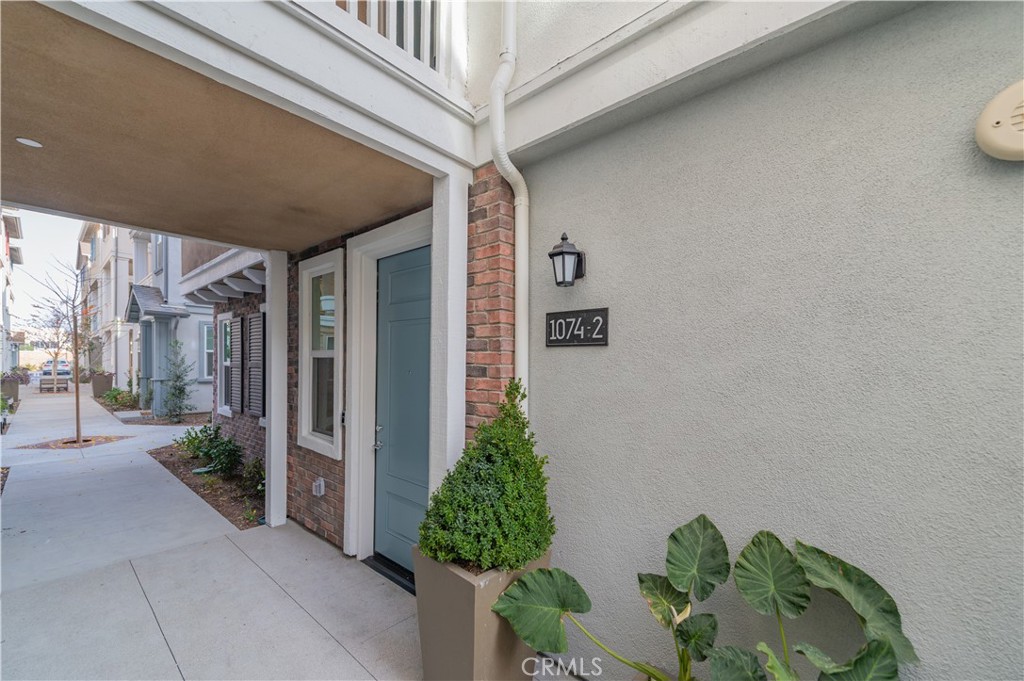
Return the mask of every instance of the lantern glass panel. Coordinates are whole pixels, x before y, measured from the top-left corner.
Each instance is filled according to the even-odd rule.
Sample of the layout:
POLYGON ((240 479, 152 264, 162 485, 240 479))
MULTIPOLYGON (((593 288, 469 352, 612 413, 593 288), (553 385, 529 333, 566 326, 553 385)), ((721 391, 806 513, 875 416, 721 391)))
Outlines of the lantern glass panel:
POLYGON ((562 255, 563 263, 563 270, 564 274, 563 278, 566 285, 570 285, 574 282, 577 257, 577 254, 566 253, 562 255))
POLYGON ((561 286, 564 278, 564 273, 562 267, 562 256, 556 256, 551 259, 555 278, 557 285, 561 286))

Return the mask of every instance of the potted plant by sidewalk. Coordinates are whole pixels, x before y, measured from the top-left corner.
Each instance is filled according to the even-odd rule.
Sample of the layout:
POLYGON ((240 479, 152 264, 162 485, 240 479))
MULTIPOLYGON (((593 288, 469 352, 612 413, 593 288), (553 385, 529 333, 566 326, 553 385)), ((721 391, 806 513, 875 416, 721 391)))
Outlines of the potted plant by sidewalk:
POLYGON ((534 438, 521 405, 525 393, 518 379, 509 383, 497 419, 481 425, 459 460, 432 495, 420 531, 420 543, 413 551, 424 679, 466 679, 487 680, 525 678, 532 650, 520 641, 508 623, 490 609, 501 593, 525 571, 548 566, 555 525, 547 500, 546 458, 534 453, 534 438))
POLYGON ((30 381, 30 374, 26 369, 19 367, 4 373, 0 379, 0 392, 11 402, 19 402, 19 397, 20 385, 27 385, 30 381))
POLYGON ((98 371, 90 371, 93 396, 96 398, 101 398, 112 389, 114 374, 101 369, 98 371))

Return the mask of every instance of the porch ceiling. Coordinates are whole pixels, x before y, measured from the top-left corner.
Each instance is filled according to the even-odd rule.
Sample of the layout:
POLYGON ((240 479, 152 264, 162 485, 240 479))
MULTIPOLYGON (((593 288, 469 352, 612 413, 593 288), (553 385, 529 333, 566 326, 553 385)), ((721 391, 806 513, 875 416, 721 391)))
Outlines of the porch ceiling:
POLYGON ((2 201, 186 236, 192 236, 248 247, 295 251, 431 202, 431 176, 317 125, 34 2, 0 3, 2 167, 2 201), (14 141, 17 136, 41 141, 42 149, 29 148, 14 141))

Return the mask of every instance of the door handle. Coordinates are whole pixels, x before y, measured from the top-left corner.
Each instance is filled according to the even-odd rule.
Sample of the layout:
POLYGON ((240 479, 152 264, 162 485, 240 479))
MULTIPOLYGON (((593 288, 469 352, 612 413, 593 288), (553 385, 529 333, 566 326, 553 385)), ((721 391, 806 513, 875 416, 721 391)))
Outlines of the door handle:
POLYGON ((384 445, 379 440, 374 443, 373 448, 375 452, 381 449, 384 445))

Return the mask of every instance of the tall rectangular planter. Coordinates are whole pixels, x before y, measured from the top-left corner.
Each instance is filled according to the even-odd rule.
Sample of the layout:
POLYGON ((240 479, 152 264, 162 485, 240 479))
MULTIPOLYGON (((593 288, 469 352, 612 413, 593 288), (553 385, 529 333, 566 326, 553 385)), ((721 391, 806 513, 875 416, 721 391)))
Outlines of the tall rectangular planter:
POLYGON ((113 375, 107 375, 97 374, 92 377, 91 383, 92 387, 93 397, 100 398, 112 389, 113 385, 113 375))
MULTIPOLYGON (((424 678, 428 681, 504 681, 530 678, 524 671, 523 661, 535 655, 534 651, 520 641, 506 620, 491 611, 491 607, 503 591, 524 572, 550 565, 550 551, 524 569, 510 573, 496 570, 475 575, 453 564, 442 564, 422 555, 417 547, 413 547, 418 619, 424 678)), ((525 668, 532 671, 534 665, 528 664, 525 668)))
POLYGON ((18 402, 19 396, 20 384, 16 381, 2 381, 0 384, 0 392, 12 402, 18 402))

